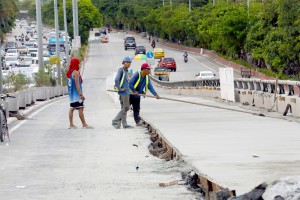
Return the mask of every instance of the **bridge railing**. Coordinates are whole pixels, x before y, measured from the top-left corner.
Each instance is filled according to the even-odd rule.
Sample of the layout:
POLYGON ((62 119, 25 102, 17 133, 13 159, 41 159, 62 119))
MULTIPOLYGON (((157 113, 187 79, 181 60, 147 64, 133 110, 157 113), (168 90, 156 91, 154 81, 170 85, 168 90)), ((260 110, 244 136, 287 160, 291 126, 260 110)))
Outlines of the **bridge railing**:
MULTIPOLYGON (((262 92, 274 94, 275 93, 276 85, 276 80, 248 79, 250 78, 236 78, 238 79, 234 79, 234 88, 237 89, 247 90, 254 91, 260 91, 262 92)), ((181 81, 171 82, 165 81, 161 81, 151 76, 151 80, 161 86, 172 88, 185 87, 192 87, 207 86, 220 87, 220 82, 219 78, 207 79, 199 80, 181 81)), ((297 94, 300 96, 300 81, 278 80, 278 83, 277 94, 288 94, 289 96, 293 96, 297 94)))

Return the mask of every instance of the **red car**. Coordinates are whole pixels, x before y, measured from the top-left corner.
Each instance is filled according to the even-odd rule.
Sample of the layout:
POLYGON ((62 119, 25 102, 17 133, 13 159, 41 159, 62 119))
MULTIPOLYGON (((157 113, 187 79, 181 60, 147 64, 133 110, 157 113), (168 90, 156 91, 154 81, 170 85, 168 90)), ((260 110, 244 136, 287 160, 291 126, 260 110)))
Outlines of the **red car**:
POLYGON ((176 62, 174 58, 168 57, 163 57, 159 62, 158 67, 166 67, 166 68, 171 70, 172 71, 176 72, 176 62))

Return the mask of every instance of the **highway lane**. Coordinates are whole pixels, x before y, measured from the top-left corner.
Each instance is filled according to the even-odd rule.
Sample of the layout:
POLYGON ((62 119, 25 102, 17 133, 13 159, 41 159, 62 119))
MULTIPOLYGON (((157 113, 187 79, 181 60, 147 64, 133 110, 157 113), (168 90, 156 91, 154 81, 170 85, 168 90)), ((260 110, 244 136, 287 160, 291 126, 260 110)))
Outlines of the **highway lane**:
MULTIPOLYGON (((197 80, 195 75, 201 71, 212 71, 218 77, 219 72, 218 71, 220 67, 227 67, 221 63, 216 62, 210 58, 202 55, 189 54, 189 61, 186 63, 184 63, 183 56, 183 52, 166 48, 162 46, 165 52, 165 57, 172 57, 176 60, 177 66, 177 72, 170 72, 170 81, 197 80)), ((126 33, 122 32, 114 32, 109 34, 110 42, 102 45, 109 50, 105 53, 110 55, 112 49, 116 50, 119 54, 121 60, 121 56, 127 56, 134 57, 136 52, 132 49, 124 50, 123 39, 126 33)), ((147 51, 153 50, 148 40, 138 35, 135 35, 136 43, 138 45, 145 46, 147 51)), ((135 71, 140 69, 140 65, 146 61, 133 61, 131 68, 135 71)), ((236 78, 240 76, 239 72, 234 71, 234 75, 236 78)), ((156 59, 155 65, 150 66, 154 69, 157 64, 159 59, 156 59)), ((112 61, 116 64, 113 66, 118 66, 119 63, 116 63, 116 61, 112 61)), ((94 33, 98 29, 94 29, 94 33)), ((160 45, 158 42, 157 44, 159 47, 160 45)))
MULTIPOLYGON (((290 122, 280 119, 257 116, 202 106, 197 106, 183 103, 145 98, 141 104, 141 114, 143 118, 154 125, 168 140, 172 144, 183 154, 183 159, 188 163, 196 167, 198 171, 220 184, 236 190, 238 195, 248 192, 256 186, 265 181, 269 183, 282 177, 289 176, 299 176, 300 158, 299 154, 300 150, 298 142, 300 140, 299 133, 300 124, 296 122, 290 122)), ((225 107, 232 107, 228 105, 210 100, 193 97, 186 97, 171 95, 165 95, 162 90, 158 92, 162 96, 194 102, 198 102, 225 107)), ((183 79, 188 79, 189 75, 181 70, 184 68, 180 64, 177 72, 172 72, 172 76, 177 73, 183 79)), ((166 53, 175 56, 181 56, 180 52, 165 49, 166 53)), ((199 65, 193 64, 193 70, 198 70, 199 65)))

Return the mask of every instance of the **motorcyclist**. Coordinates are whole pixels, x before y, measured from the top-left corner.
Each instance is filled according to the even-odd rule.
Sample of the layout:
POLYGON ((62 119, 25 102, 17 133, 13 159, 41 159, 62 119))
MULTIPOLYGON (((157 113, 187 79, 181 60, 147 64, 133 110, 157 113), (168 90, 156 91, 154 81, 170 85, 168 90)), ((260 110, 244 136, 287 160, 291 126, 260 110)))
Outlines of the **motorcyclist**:
POLYGON ((155 40, 153 38, 151 46, 154 48, 155 48, 155 40))
POLYGON ((185 63, 186 62, 188 61, 188 54, 186 50, 183 55, 185 63))

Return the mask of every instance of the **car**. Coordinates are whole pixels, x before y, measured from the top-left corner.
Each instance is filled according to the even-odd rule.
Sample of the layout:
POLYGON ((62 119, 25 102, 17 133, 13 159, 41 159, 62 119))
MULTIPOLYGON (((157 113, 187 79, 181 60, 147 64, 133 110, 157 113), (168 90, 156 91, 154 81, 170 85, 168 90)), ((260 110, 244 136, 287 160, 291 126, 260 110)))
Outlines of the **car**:
POLYGON ((135 40, 134 36, 130 35, 125 35, 124 40, 125 41, 128 39, 135 40))
POLYGON ((30 34, 34 32, 34 31, 31 27, 27 27, 26 30, 26 34, 30 34))
POLYGON ((7 42, 6 43, 5 48, 5 52, 9 49, 15 49, 16 47, 16 43, 13 41, 9 41, 7 42))
POLYGON ((56 32, 54 31, 50 31, 52 32, 49 32, 47 36, 49 37, 47 38, 55 38, 56 36, 56 32))
POLYGON ((136 43, 134 38, 133 40, 130 36, 130 38, 127 38, 124 42, 124 47, 126 51, 129 47, 130 48, 136 49, 136 43))
POLYGON ((18 57, 19 55, 18 51, 16 50, 18 49, 8 49, 6 52, 5 56, 8 57, 18 57))
POLYGON ((21 66, 22 65, 31 65, 32 63, 33 58, 31 57, 27 57, 29 56, 21 58, 19 62, 21 66))
POLYGON ((206 79, 210 79, 215 77, 215 74, 213 72, 209 71, 200 71, 197 75, 196 73, 197 79, 197 80, 206 79))
POLYGON ((35 33, 32 38, 36 40, 38 39, 38 35, 39 34, 35 33))
POLYGON ((154 51, 154 58, 157 59, 163 58, 165 56, 164 51, 162 48, 154 48, 153 53, 154 51))
POLYGON ((33 44, 35 48, 36 46, 37 48, 37 40, 35 39, 31 39, 27 42, 33 44))
POLYGON ((145 46, 137 46, 135 50, 135 55, 140 54, 146 54, 146 50, 145 46))
POLYGON ((169 72, 170 70, 164 67, 156 67, 154 70, 154 77, 161 81, 169 81, 170 72, 169 72))
POLYGON ((158 67, 164 67, 171 70, 172 71, 176 72, 176 70, 177 68, 175 59, 171 57, 165 57, 161 58, 161 59, 158 64, 158 67))
POLYGON ((108 43, 109 41, 108 37, 106 36, 102 38, 101 39, 101 43, 108 43))
POLYGON ((102 34, 106 35, 107 33, 106 28, 102 28, 99 30, 100 34, 102 34))
POLYGON ((6 70, 11 69, 13 67, 17 67, 19 65, 19 61, 17 57, 5 57, 4 61, 4 65, 6 70))
POLYGON ((28 42, 24 44, 27 48, 34 48, 35 46, 35 44, 34 43, 30 43, 28 42))
POLYGON ((27 28, 28 25, 26 21, 25 20, 21 20, 20 25, 21 28, 26 26, 27 28))
POLYGON ((23 56, 27 55, 28 51, 28 48, 25 46, 21 46, 17 48, 18 52, 19 52, 19 56, 23 56))

